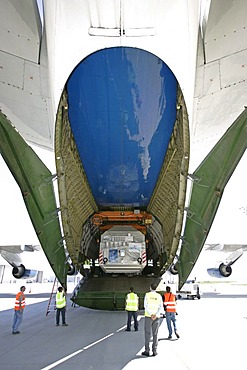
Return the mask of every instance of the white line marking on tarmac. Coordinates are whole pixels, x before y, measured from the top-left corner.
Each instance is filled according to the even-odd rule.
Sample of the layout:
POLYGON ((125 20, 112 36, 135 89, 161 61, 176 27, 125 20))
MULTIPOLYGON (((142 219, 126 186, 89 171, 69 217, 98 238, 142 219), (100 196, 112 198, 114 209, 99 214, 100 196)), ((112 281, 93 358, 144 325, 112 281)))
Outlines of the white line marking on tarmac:
POLYGON ((60 364, 75 356, 85 350, 91 347, 108 338, 115 334, 113 333, 110 334, 87 346, 65 357, 46 367, 41 369, 42 370, 47 370, 51 369, 60 364))
POLYGON ((124 326, 120 328, 117 330, 116 331, 117 333, 121 331, 127 327, 125 324, 124 326))
MULTIPOLYGON (((124 325, 124 326, 120 328, 117 330, 116 331, 117 333, 121 331, 127 327, 127 325, 124 325)), ((138 321, 142 320, 140 319, 144 317, 143 315, 138 315, 137 317, 137 321, 138 321)), ((133 319, 131 322, 131 325, 135 324, 134 323, 133 319)))
MULTIPOLYGON (((110 333, 110 334, 104 337, 77 351, 59 360, 48 366, 41 369, 42 370, 47 370, 51 369, 60 364, 77 355, 83 351, 89 348, 114 335, 114 333, 110 333)), ((126 328, 126 325, 116 330, 117 333, 126 328)), ((140 321, 144 316, 142 315, 138 315, 137 320, 140 321)), ((133 320, 132 323, 133 325, 133 320)))

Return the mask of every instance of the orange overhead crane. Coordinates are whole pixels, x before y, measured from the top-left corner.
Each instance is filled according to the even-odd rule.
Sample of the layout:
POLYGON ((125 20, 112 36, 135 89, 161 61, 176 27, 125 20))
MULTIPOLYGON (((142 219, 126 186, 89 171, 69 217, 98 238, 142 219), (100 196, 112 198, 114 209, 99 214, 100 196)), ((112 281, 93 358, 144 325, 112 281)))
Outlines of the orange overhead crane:
POLYGON ((94 214, 93 219, 93 224, 99 227, 103 231, 107 230, 115 225, 126 225, 130 226, 130 225, 146 234, 146 225, 150 225, 152 222, 152 215, 145 212, 137 211, 102 211, 94 214))

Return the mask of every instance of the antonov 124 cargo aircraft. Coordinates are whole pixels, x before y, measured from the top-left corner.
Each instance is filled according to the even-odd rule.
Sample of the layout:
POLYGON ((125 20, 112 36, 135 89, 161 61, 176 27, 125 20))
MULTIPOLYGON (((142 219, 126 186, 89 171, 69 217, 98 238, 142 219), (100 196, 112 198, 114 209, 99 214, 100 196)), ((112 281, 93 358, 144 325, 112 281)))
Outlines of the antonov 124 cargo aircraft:
POLYGON ((247 2, 243 0, 186 1, 182 0, 84 0, 78 1, 56 0, 6 0, 0 2, 1 23, 0 30, 0 152, 18 185, 40 244, 60 284, 66 287, 67 276, 79 271, 84 277, 73 299, 76 304, 97 309, 123 309, 125 295, 130 286, 134 286, 142 305, 144 295, 153 281, 158 282, 168 269, 179 276, 179 288, 183 285, 194 266, 206 240, 228 181, 246 150, 247 140, 247 2), (33 145, 54 151, 57 173, 51 173, 31 147, 33 145), (55 196, 57 187, 59 199, 55 196))

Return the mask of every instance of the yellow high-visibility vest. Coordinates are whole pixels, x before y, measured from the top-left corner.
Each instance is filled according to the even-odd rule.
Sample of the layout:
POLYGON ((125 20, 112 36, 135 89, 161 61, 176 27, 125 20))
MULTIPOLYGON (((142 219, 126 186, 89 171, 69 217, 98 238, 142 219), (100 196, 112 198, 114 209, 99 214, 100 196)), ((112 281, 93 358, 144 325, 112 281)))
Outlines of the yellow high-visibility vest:
POLYGON ((66 298, 63 292, 57 292, 56 297, 56 306, 59 310, 60 309, 66 306, 66 298))
POLYGON ((86 269, 90 269, 90 262, 88 259, 84 261, 83 268, 86 269))
POLYGON ((139 299, 138 295, 132 292, 127 295, 126 304, 126 308, 124 308, 128 311, 137 311, 138 309, 138 305, 139 299))
POLYGON ((155 315, 159 309, 160 305, 160 301, 161 297, 157 292, 153 291, 146 293, 146 300, 148 308, 149 313, 145 311, 145 316, 150 317, 150 315, 155 315))

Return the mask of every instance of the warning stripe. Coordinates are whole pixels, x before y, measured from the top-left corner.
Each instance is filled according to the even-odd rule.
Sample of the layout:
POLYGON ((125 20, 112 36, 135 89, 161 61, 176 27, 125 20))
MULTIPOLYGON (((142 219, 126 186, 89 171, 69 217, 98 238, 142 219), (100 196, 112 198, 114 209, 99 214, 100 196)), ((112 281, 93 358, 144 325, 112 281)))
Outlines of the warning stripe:
POLYGON ((143 264, 146 263, 147 259, 146 254, 146 252, 142 252, 142 262, 143 264))
POLYGON ((103 264, 103 252, 100 252, 99 255, 99 264, 103 264))

